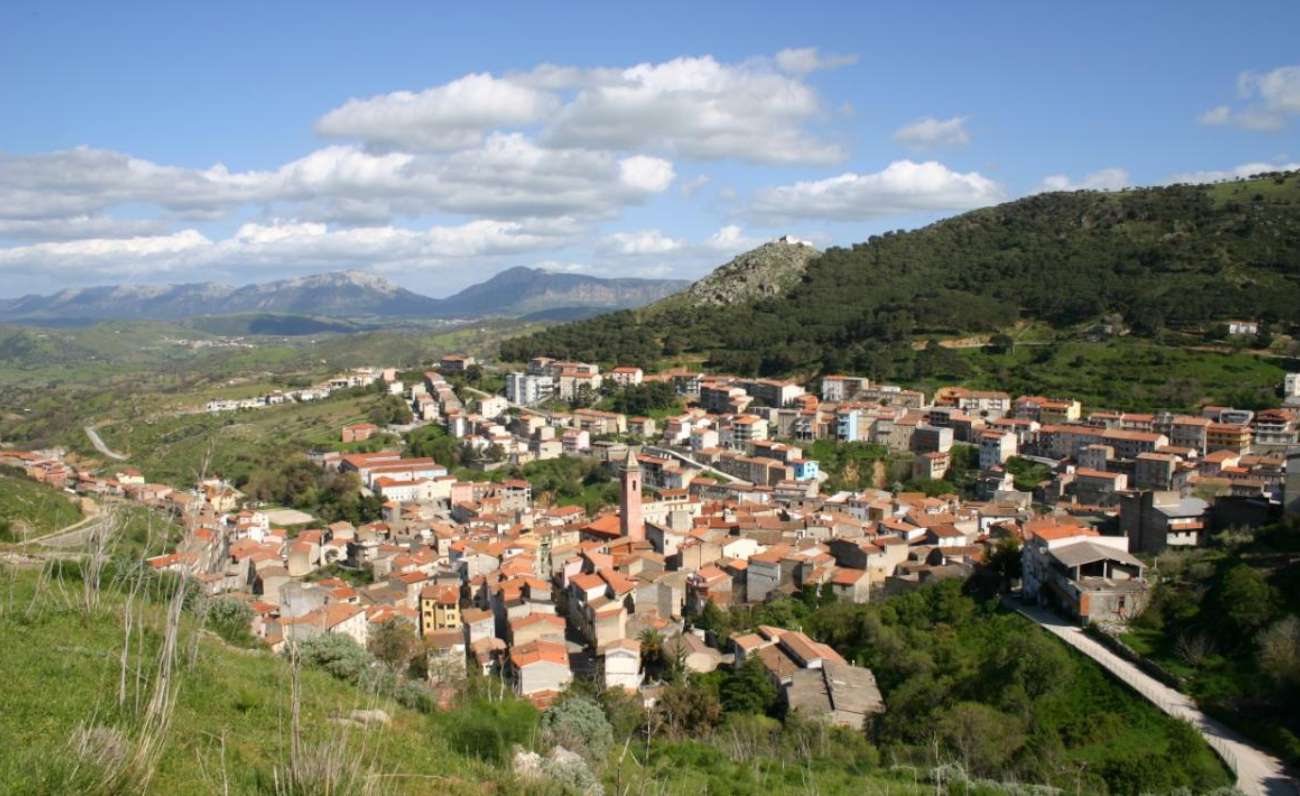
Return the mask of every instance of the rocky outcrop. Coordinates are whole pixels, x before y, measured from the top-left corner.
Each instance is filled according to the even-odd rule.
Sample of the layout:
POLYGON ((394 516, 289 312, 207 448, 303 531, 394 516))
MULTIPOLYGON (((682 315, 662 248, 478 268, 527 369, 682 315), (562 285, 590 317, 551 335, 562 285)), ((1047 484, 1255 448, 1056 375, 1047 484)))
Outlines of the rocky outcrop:
POLYGON ((748 302, 768 297, 782 295, 800 280, 809 262, 822 253, 809 243, 785 236, 738 256, 691 286, 683 294, 689 303, 696 306, 724 306, 748 302))

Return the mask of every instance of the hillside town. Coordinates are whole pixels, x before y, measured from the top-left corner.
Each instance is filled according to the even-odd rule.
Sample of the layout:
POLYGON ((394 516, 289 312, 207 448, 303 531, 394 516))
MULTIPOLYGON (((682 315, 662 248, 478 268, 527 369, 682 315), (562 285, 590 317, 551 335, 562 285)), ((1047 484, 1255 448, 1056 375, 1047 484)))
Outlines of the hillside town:
POLYGON ((692 673, 758 660, 787 705, 841 726, 856 726, 885 707, 870 670, 855 665, 801 631, 766 626, 723 641, 700 626, 706 612, 808 593, 859 604, 938 580, 969 577, 1002 543, 1020 546, 1022 598, 1081 624, 1122 624, 1140 614, 1149 598, 1148 563, 1167 548, 1196 548, 1219 529, 1262 524, 1300 504, 1300 464, 1296 460, 1300 375, 1287 375, 1282 405, 1257 412, 1209 405, 1198 415, 1086 410, 1070 396, 1020 396, 946 386, 932 395, 855 376, 824 376, 812 393, 799 382, 674 371, 655 373, 538 358, 505 375, 504 396, 468 388, 462 377, 481 362, 452 354, 406 385, 393 367, 356 369, 296 394, 276 393, 246 405, 208 404, 211 411, 254 409, 286 400, 321 400, 333 389, 368 387, 409 403, 415 428, 434 425, 476 456, 477 477, 389 448, 360 452, 346 448, 392 430, 361 422, 337 429, 341 450, 315 450, 310 460, 323 471, 355 474, 361 490, 382 500, 381 520, 317 524, 310 515, 257 504, 217 477, 192 486, 151 484, 133 467, 78 468, 67 464, 62 451, 1 451, 0 461, 54 487, 95 498, 134 501, 172 514, 188 529, 179 547, 147 561, 155 571, 186 571, 206 593, 242 600, 252 609, 251 632, 273 651, 322 634, 344 634, 363 646, 388 622, 408 623, 428 650, 430 687, 448 695, 471 674, 498 675, 522 697, 547 706, 578 676, 635 694, 651 705, 660 687, 643 661, 643 644, 663 644, 692 673), (524 477, 493 478, 494 471, 564 457, 591 459, 618 482, 618 503, 592 511, 537 494, 524 477), (888 480, 883 460, 870 488, 829 491, 830 475, 805 453, 815 441, 871 446, 910 470, 910 490, 888 480), (592 397, 655 383, 670 384, 680 410, 654 419, 591 408, 592 397), (1032 465, 1042 478, 1028 485, 1012 473, 1013 463, 1032 465), (965 462, 964 488, 944 479, 965 462))

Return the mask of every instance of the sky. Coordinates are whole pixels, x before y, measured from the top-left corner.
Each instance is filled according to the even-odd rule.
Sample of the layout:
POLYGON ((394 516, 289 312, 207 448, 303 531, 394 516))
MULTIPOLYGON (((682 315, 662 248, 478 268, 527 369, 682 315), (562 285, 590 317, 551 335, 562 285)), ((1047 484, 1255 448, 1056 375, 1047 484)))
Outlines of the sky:
POLYGON ((412 290, 441 297, 514 265, 609 276, 697 278, 742 251, 787 233, 823 246, 854 244, 882 231, 913 228, 960 212, 1040 192, 1205 181, 1300 166, 1300 2, 883 3, 294 3, 9 3, 0 4, 0 298, 99 284, 217 281, 239 284, 349 269, 369 270, 412 290))

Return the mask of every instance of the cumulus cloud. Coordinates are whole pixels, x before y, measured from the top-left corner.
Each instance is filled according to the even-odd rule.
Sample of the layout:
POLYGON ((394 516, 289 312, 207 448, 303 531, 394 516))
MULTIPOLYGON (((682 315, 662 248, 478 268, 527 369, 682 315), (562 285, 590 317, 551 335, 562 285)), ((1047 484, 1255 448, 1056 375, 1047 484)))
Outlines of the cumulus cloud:
POLYGON ((930 149, 934 148, 966 145, 970 140, 970 136, 965 127, 967 116, 956 116, 949 119, 943 120, 931 117, 920 119, 897 130, 894 135, 894 140, 912 149, 930 149))
POLYGON ((514 217, 539 216, 606 216, 668 188, 676 174, 670 161, 643 155, 620 157, 611 152, 576 149, 555 150, 539 147, 521 134, 492 134, 481 146, 442 156, 401 153, 374 153, 344 144, 322 148, 272 171, 233 173, 220 164, 203 171, 160 165, 112 151, 84 148, 31 156, 12 156, 0 161, 0 219, 35 219, 87 215, 125 204, 150 205, 180 213, 225 211, 246 204, 279 205, 305 203, 308 213, 329 219, 372 223, 400 215, 416 216, 433 212, 514 217))
POLYGON ((1200 123, 1208 125, 1233 125, 1246 130, 1270 132, 1284 128, 1290 119, 1300 115, 1300 65, 1280 67, 1269 72, 1243 72, 1238 77, 1237 85, 1240 102, 1236 108, 1226 105, 1217 106, 1203 113, 1199 118, 1200 123))
POLYGON ((801 79, 809 72, 851 64, 857 56, 822 54, 816 48, 784 49, 773 58, 758 58, 726 64, 706 55, 631 66, 586 68, 549 64, 501 76, 474 74, 418 92, 401 91, 364 99, 354 99, 320 117, 315 127, 321 135, 357 140, 367 147, 406 150, 454 150, 476 145, 492 131, 515 131, 539 125, 542 142, 549 146, 623 150, 645 150, 695 159, 732 158, 763 163, 826 163, 843 159, 842 148, 817 138, 807 126, 824 112, 819 95, 801 79))
POLYGON ((699 175, 680 184, 679 189, 683 196, 692 197, 701 190, 709 183, 711 178, 707 175, 699 175))
POLYGON ((1128 172, 1124 169, 1116 167, 1110 167, 1086 175, 1080 180, 1076 182, 1064 174, 1049 175, 1042 180, 1040 191, 1108 190, 1116 190, 1126 187, 1131 184, 1128 172))
POLYGON ((61 218, 11 219, 0 218, 0 240, 33 241, 50 241, 92 238, 126 238, 164 234, 169 226, 162 219, 123 219, 100 215, 79 215, 61 218))
POLYGON ((1227 124, 1232 120, 1232 110, 1226 105, 1219 105, 1201 114, 1197 119, 1201 124, 1209 126, 1215 126, 1227 124))
POLYGON ((657 255, 680 250, 686 245, 683 241, 671 238, 656 228, 636 231, 613 233, 602 240, 599 248, 606 253, 635 256, 648 255, 657 255))
POLYGON ((1207 170, 1176 173, 1169 178, 1168 183, 1207 183, 1235 179, 1240 179, 1263 173, 1282 171, 1300 170, 1300 162, 1279 163, 1253 162, 1244 164, 1226 170, 1207 170))
POLYGON ((452 150, 472 147, 480 143, 486 132, 502 128, 514 128, 538 121, 559 107, 558 97, 535 88, 485 74, 470 74, 445 84, 418 92, 400 91, 364 99, 353 99, 322 116, 314 126, 318 134, 329 137, 359 139, 376 146, 436 150, 452 150))
POLYGON ((79 278, 128 277, 143 275, 186 275, 205 278, 214 273, 260 276, 270 271, 339 269, 362 263, 381 270, 399 266, 427 268, 444 266, 470 258, 493 257, 558 248, 573 241, 567 229, 532 223, 481 219, 455 226, 434 226, 420 230, 395 227, 334 228, 318 222, 284 221, 243 223, 230 237, 215 242, 193 228, 166 235, 116 239, 95 239, 44 243, 0 249, 0 273, 19 273, 32 269, 79 278))
POLYGON ((814 90, 798 79, 772 70, 759 62, 723 64, 708 56, 692 58, 679 58, 657 64, 643 63, 614 73, 606 72, 584 87, 555 115, 542 134, 542 142, 551 146, 625 150, 644 149, 699 160, 731 158, 762 163, 830 163, 845 156, 840 146, 823 141, 806 130, 807 123, 823 113, 822 102, 814 90))
POLYGON ((739 225, 728 225, 721 228, 704 242, 704 246, 713 251, 728 253, 736 253, 754 248, 759 245, 762 241, 747 236, 739 225))
POLYGON ((833 69, 854 64, 858 61, 858 56, 854 54, 824 54, 814 47, 805 48, 791 48, 780 50, 775 57, 776 63, 781 70, 793 74, 801 75, 820 70, 833 69))
POLYGON ((868 174, 848 173, 822 180, 801 182, 759 191, 751 207, 753 215, 770 220, 809 218, 845 221, 860 220, 894 214, 971 209, 1000 201, 1004 191, 998 183, 976 172, 959 173, 936 161, 918 162, 902 160, 892 163, 882 171, 868 174))

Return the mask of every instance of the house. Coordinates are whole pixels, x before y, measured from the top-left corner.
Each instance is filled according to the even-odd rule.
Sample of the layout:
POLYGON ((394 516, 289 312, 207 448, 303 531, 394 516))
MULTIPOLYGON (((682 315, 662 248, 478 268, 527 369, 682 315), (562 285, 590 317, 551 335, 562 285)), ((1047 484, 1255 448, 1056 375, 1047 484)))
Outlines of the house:
POLYGON ((1124 494, 1120 502, 1120 527, 1134 549, 1147 553, 1158 554, 1170 547, 1184 548, 1197 546, 1203 541, 1207 526, 1209 504, 1201 498, 1190 496, 1184 497, 1178 491, 1146 491, 1124 494))
POLYGON ((1258 335, 1259 331, 1259 325, 1257 321, 1249 320, 1231 320, 1227 322, 1228 334, 1234 336, 1249 336, 1258 335))
POLYGON ((1033 527, 1022 551, 1022 578, 1025 598, 1048 605, 1086 624, 1099 621, 1127 621, 1141 613, 1149 598, 1149 584, 1145 578, 1146 565, 1128 552, 1128 538, 1123 536, 1102 536, 1092 529, 1066 524, 1062 525, 1038 525, 1033 527))
POLYGON ((378 426, 372 423, 365 422, 344 426, 341 431, 341 442, 348 443, 364 441, 369 439, 379 430, 378 426))
POLYGON ((981 470, 990 470, 1004 464, 1017 453, 1018 445, 1017 435, 1010 432, 986 431, 979 437, 979 466, 981 470))
POLYGON ((511 648, 508 659, 508 675, 518 695, 528 697, 544 697, 548 695, 558 695, 573 679, 568 653, 564 644, 551 641, 537 640, 511 648))
POLYGON ((441 357, 439 364, 439 369, 441 372, 454 374, 465 373, 468 369, 476 364, 476 360, 471 356, 451 354, 441 357))
POLYGON ((884 701, 871 670, 851 665, 841 661, 827 661, 819 668, 803 668, 792 673, 789 682, 781 690, 781 701, 787 711, 796 712, 805 717, 862 732, 867 719, 884 711, 884 701))
POLYGON ((453 630, 459 632, 462 624, 459 588, 453 585, 424 586, 419 593, 420 636, 427 637, 437 631, 453 630))
POLYGON ((638 367, 626 366, 620 366, 612 369, 609 373, 610 379, 618 386, 624 388, 641 384, 644 378, 644 374, 642 369, 638 367))
POLYGON ((639 641, 632 639, 621 639, 609 643, 600 649, 601 663, 601 678, 603 687, 607 689, 619 688, 635 693, 642 683, 640 645, 639 641))
POLYGON ((864 569, 854 569, 843 567, 836 567, 829 583, 833 594, 840 600, 856 603, 866 603, 869 598, 871 578, 868 572, 864 569))

